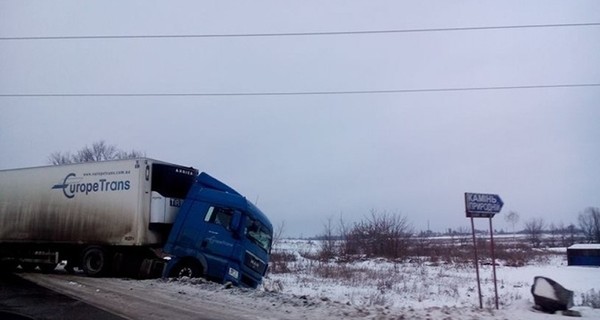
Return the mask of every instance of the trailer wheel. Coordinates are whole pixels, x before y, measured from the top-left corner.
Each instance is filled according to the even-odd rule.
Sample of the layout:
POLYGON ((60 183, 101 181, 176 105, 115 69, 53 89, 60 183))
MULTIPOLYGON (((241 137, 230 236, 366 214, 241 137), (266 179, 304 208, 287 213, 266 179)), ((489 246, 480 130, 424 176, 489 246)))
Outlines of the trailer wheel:
POLYGON ((193 261, 188 260, 184 260, 174 267, 171 273, 171 276, 177 278, 187 277, 190 278, 196 278, 202 275, 201 269, 198 264, 193 261))
POLYGON ((109 267, 106 251, 99 247, 88 247, 84 252, 82 259, 82 269, 87 275, 96 277, 102 275, 106 273, 109 267))

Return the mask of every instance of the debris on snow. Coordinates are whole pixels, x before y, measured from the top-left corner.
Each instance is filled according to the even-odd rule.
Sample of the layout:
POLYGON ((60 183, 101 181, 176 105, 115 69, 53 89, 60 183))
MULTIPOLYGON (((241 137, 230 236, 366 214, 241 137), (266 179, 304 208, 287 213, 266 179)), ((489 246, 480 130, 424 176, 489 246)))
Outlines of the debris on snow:
MULTIPOLYGON (((538 276, 534 277, 534 283, 531 289, 534 299, 536 309, 549 313, 555 313, 556 311, 568 311, 573 305, 573 291, 569 290, 565 288, 555 281, 549 278, 538 276)), ((581 316, 577 311, 571 311, 563 314, 573 316, 581 316)))
POLYGON ((544 277, 534 277, 534 283, 532 287, 532 293, 534 296, 542 297, 556 301, 559 299, 556 297, 555 290, 552 283, 556 283, 552 280, 544 277))

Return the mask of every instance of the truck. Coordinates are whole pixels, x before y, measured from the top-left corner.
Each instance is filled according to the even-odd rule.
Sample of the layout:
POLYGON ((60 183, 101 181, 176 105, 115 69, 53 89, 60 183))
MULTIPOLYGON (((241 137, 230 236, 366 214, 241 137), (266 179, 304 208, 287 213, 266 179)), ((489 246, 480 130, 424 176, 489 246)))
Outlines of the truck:
POLYGON ((73 272, 77 267, 89 276, 121 276, 141 278, 163 277, 203 277, 217 282, 255 288, 260 284, 268 266, 273 233, 272 224, 263 212, 234 189, 206 173, 193 168, 147 158, 139 158, 6 170, 0 170, 0 269, 6 271, 38 269, 43 272, 54 270, 59 263, 66 261, 65 271, 73 272))

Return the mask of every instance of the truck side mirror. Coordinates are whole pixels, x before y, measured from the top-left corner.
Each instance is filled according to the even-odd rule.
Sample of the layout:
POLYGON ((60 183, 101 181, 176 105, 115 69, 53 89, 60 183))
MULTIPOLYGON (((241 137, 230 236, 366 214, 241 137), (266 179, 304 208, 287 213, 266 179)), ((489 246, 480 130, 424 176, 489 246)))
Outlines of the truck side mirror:
POLYGON ((231 220, 230 226, 230 230, 232 230, 234 235, 239 237, 240 235, 241 224, 242 220, 242 216, 241 212, 237 211, 234 211, 233 216, 231 220))

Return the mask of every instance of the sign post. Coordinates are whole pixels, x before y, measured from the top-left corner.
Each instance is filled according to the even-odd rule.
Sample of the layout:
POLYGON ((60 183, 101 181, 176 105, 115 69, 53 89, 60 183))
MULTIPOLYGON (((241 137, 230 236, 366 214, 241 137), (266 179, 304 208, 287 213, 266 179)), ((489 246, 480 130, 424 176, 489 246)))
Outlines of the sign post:
POLYGON ((475 257, 475 264, 476 270, 480 308, 483 308, 479 272, 478 263, 477 246, 475 234, 474 222, 473 218, 489 218, 490 230, 491 250, 495 296, 495 303, 496 309, 499 309, 498 302, 498 296, 496 276, 495 259, 493 236, 492 218, 493 218, 495 214, 499 213, 504 203, 498 195, 494 194, 468 193, 465 193, 465 200, 466 216, 471 219, 475 257))
POLYGON ((498 294, 497 285, 495 261, 494 245, 493 234, 492 221, 492 217, 489 218, 490 229, 491 249, 492 262, 493 272, 494 289, 495 293, 495 303, 496 309, 499 309, 498 302, 498 294))
POLYGON ((477 246, 475 234, 474 221, 473 217, 471 217, 472 234, 474 247, 475 263, 476 273, 477 279, 478 293, 480 308, 483 308, 481 291, 480 280, 478 261, 477 246))

